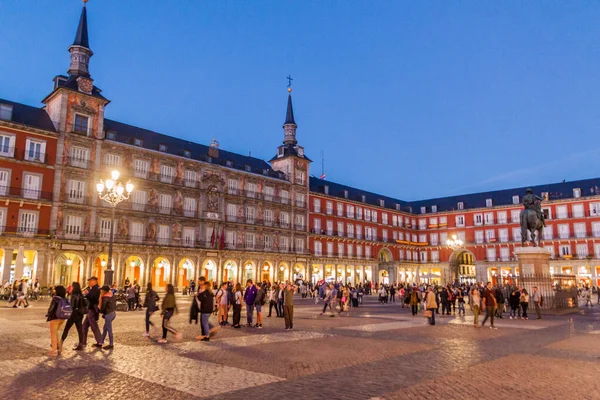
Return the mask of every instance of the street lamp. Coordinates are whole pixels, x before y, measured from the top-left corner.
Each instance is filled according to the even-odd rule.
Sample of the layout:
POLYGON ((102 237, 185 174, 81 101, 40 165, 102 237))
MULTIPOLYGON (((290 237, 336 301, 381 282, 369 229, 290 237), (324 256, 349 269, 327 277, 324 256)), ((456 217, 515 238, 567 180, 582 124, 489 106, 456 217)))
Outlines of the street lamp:
POLYGON ((112 212, 109 247, 108 262, 108 266, 104 273, 104 284, 110 286, 112 285, 113 278, 112 257, 114 234, 114 229, 115 209, 118 204, 125 200, 129 199, 134 187, 132 183, 129 181, 124 185, 119 180, 120 172, 114 169, 111 173, 111 179, 107 179, 106 181, 101 180, 96 186, 97 191, 100 199, 106 201, 111 206, 112 212))
POLYGON ((455 234, 449 239, 447 239, 446 243, 447 247, 453 250, 459 249, 459 248, 463 247, 464 244, 462 240, 460 240, 455 234))

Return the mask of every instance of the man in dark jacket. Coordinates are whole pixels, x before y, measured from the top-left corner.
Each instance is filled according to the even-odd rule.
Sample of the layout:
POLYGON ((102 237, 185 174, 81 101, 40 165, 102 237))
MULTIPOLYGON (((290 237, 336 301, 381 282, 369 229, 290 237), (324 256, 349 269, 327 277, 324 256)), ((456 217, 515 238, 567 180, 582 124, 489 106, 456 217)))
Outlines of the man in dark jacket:
POLYGON ((199 304, 200 317, 201 323, 201 335, 195 338, 202 341, 209 341, 210 336, 214 330, 211 326, 209 322, 209 318, 213 311, 214 307, 214 296, 212 291, 210 287, 210 283, 206 281, 204 288, 199 287, 199 291, 202 290, 197 296, 196 298, 199 304))
POLYGON ((88 301, 88 310, 86 314, 86 318, 83 324, 83 341, 81 344, 84 348, 87 344, 88 331, 91 327, 96 342, 92 347, 100 348, 102 347, 102 343, 100 331, 98 326, 99 312, 98 306, 99 302, 100 292, 97 277, 94 276, 88 279, 88 286, 84 291, 84 296, 88 301))
POLYGON ((283 291, 284 313, 283 311, 285 322, 285 330, 293 330, 293 315, 294 301, 293 297, 295 292, 294 288, 291 284, 287 284, 287 288, 283 291))
POLYGON ((257 290, 253 283, 252 279, 248 279, 246 283, 247 287, 244 295, 244 299, 246 304, 247 316, 247 326, 252 327, 254 309, 256 296, 257 294, 257 290))
POLYGON ((450 316, 450 305, 448 292, 446 288, 447 287, 443 287, 441 292, 439 296, 442 304, 442 315, 445 315, 446 312, 448 316, 449 314, 450 316))
POLYGON ((503 314, 505 299, 503 292, 500 287, 496 287, 496 299, 498 304, 496 312, 496 317, 503 319, 503 314))

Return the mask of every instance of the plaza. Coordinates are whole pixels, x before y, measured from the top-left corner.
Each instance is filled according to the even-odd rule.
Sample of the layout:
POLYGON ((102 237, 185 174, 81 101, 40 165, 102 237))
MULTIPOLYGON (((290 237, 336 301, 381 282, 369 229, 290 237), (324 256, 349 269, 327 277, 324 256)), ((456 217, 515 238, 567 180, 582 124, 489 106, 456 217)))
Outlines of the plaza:
MULTIPOLYGON (((155 343, 158 336, 142 337, 144 312, 118 312, 115 322, 115 347, 113 351, 92 350, 89 346, 83 353, 69 350, 76 340, 76 331, 71 332, 60 358, 46 357, 49 344, 48 331, 44 316, 49 301, 41 300, 26 309, 0 308, 0 392, 4 398, 19 399, 59 398, 64 399, 85 399, 99 394, 111 398, 132 397, 146 399, 245 399, 252 398, 275 399, 287 398, 308 399, 478 399, 491 395, 496 399, 537 399, 594 398, 600 390, 600 370, 596 367, 600 356, 600 306, 567 316, 544 316, 543 320, 501 320, 496 323, 499 329, 473 329, 470 311, 465 318, 439 317, 435 326, 426 325, 422 313, 415 317, 398 302, 382 305, 377 303, 376 296, 366 296, 363 305, 342 316, 319 315, 322 305, 296 296, 294 331, 284 331, 282 318, 264 318, 264 329, 246 328, 241 329, 221 328, 211 342, 203 343, 193 339, 199 330, 198 325, 188 323, 188 309, 191 298, 177 297, 179 312, 172 325, 183 333, 183 340, 162 345, 155 343)), ((158 324, 160 319, 157 312, 153 320, 158 324)))

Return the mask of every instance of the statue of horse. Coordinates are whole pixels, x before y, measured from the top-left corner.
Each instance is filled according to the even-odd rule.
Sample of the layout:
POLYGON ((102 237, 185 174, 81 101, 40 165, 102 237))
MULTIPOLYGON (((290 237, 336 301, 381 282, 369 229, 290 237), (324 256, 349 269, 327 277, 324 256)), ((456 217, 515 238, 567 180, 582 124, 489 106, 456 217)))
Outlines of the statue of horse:
POLYGON ((531 241, 530 241, 533 246, 541 247, 541 241, 542 233, 544 225, 542 220, 538 216, 536 211, 532 209, 523 209, 520 214, 521 231, 522 241, 522 247, 524 247, 526 242, 528 238, 528 231, 531 235, 531 241), (537 231, 537 244, 536 241, 536 233, 537 231))

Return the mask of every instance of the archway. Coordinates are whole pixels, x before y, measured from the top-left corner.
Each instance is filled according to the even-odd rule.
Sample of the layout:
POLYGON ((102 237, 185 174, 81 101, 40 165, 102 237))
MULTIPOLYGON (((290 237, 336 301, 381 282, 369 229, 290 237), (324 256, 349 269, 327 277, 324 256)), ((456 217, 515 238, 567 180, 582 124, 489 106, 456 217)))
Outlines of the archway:
POLYGON ((157 289, 160 288, 165 289, 167 285, 170 273, 170 264, 168 260, 164 257, 159 257, 154 260, 152 270, 152 281, 153 287, 157 289))
POLYGON ((188 287, 189 281, 193 278, 194 264, 189 258, 183 258, 179 263, 177 281, 177 287, 180 288, 188 287))
POLYGON ((294 267, 294 269, 293 274, 294 272, 293 279, 294 283, 296 283, 301 282, 299 281, 305 282, 306 278, 305 268, 304 264, 300 263, 296 263, 294 267))
POLYGON ((350 265, 349 265, 347 266, 346 267, 345 280, 345 284, 349 284, 351 285, 355 283, 354 281, 355 275, 354 266, 350 265))
POLYGON ((243 283, 245 284, 246 281, 251 280, 254 282, 255 269, 255 265, 252 261, 248 261, 244 264, 243 277, 243 283))
POLYGON ((453 281, 463 283, 475 283, 477 278, 476 276, 475 257, 473 253, 465 249, 456 249, 449 258, 449 263, 453 281))
MULTIPOLYGON (((92 276, 98 277, 98 283, 101 287, 104 283, 104 272, 108 266, 108 255, 104 253, 105 254, 99 254, 94 260, 92 267, 92 276)), ((113 256, 112 262, 113 270, 114 270, 115 265, 113 256)))
POLYGON ((272 265, 270 262, 265 261, 261 269, 261 277, 260 281, 263 282, 267 282, 267 283, 271 281, 271 277, 272 265))
POLYGON ((384 263, 393 262, 393 258, 392 253, 388 248, 383 248, 379 251, 378 255, 378 259, 379 261, 384 263))
POLYGON ((277 270, 277 282, 281 283, 286 281, 287 279, 288 264, 283 262, 281 262, 277 270))
POLYGON ((324 277, 323 273, 324 269, 322 264, 313 264, 312 269, 312 273, 311 280, 313 284, 315 284, 321 280, 325 278, 324 277))
POLYGON ((223 282, 227 282, 236 280, 237 270, 237 264, 232 260, 227 260, 224 266, 223 275, 223 282))
POLYGON ((210 259, 209 259, 204 262, 203 268, 203 275, 206 281, 209 282, 214 282, 216 278, 217 265, 216 264, 214 260, 210 259))
POLYGON ((125 271, 123 275, 124 279, 129 278, 130 282, 133 283, 137 282, 140 286, 144 283, 142 282, 143 278, 143 272, 144 264, 141 258, 138 256, 131 255, 125 259, 125 271))
POLYGON ((355 284, 363 283, 364 279, 362 271, 361 266, 356 266, 355 280, 355 284))
POLYGON ((59 255, 55 260, 56 271, 57 275, 55 280, 55 284, 67 287, 73 282, 82 282, 84 271, 84 264, 83 259, 79 254, 71 252, 66 252, 59 255))
POLYGON ((367 281, 372 282, 373 280, 372 267, 370 266, 366 266, 365 269, 364 279, 367 281))
POLYGON ((379 283, 382 284, 389 284, 390 282, 389 275, 388 271, 384 269, 379 272, 379 283))
POLYGON ((326 264, 324 269, 325 269, 324 277, 327 282, 334 282, 335 280, 335 276, 336 272, 335 269, 335 265, 330 264, 326 264))

